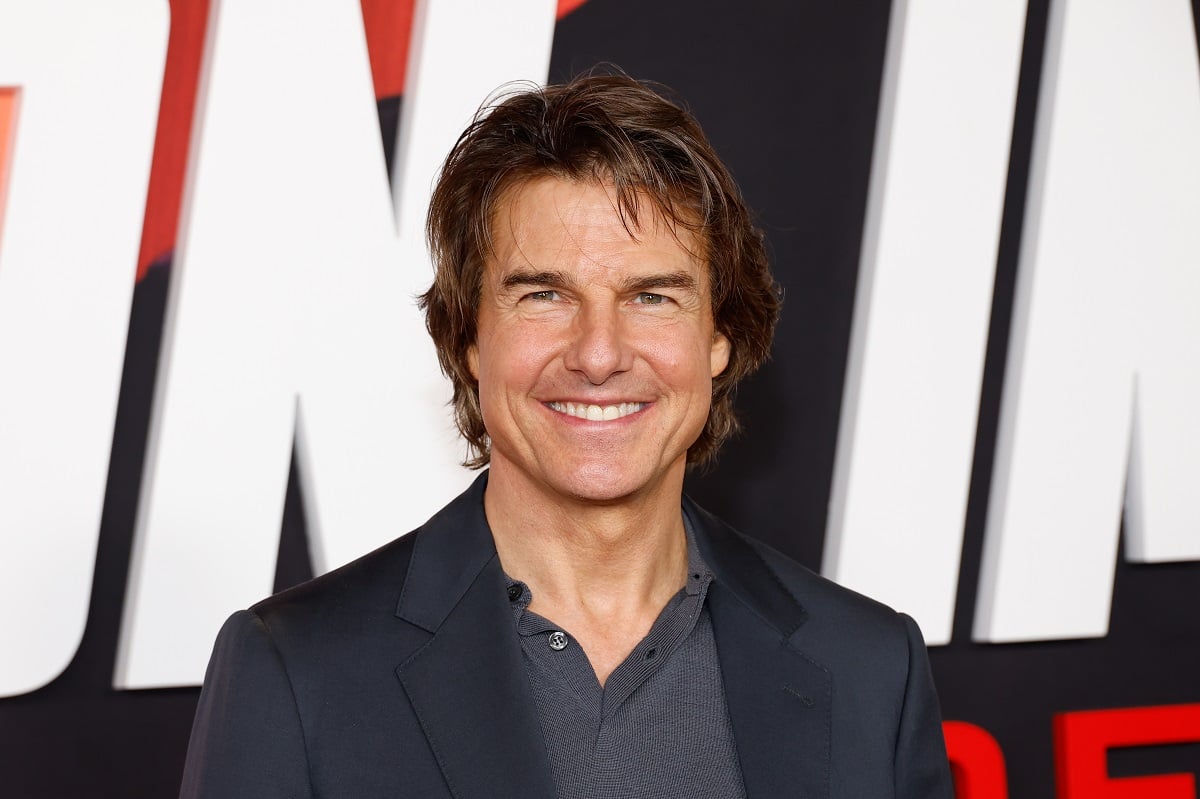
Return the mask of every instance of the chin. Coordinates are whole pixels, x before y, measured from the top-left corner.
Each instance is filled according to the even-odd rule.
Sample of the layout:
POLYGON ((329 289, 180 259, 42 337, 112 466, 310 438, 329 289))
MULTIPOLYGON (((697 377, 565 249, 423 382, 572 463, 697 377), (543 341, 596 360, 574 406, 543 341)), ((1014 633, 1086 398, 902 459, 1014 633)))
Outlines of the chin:
POLYGON ((630 469, 628 463, 615 464, 606 462, 578 464, 574 468, 565 470, 566 479, 555 481, 559 490, 581 501, 603 504, 619 501, 642 492, 661 480, 663 476, 647 470, 630 469))

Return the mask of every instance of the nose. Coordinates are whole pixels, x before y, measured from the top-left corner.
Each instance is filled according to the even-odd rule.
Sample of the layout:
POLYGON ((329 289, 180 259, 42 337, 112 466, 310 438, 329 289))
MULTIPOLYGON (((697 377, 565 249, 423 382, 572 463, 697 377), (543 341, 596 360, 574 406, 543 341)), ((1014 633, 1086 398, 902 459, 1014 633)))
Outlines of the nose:
POLYGON ((567 368, 586 377, 592 385, 602 385, 613 375, 628 370, 632 360, 632 352, 619 310, 612 307, 591 305, 582 307, 573 320, 570 342, 565 354, 565 364, 567 368))

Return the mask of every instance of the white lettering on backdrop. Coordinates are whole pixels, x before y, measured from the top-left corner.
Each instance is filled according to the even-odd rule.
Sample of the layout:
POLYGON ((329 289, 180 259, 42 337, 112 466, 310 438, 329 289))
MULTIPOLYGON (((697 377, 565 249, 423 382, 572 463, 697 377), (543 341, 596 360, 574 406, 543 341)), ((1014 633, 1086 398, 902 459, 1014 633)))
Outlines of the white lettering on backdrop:
MULTIPOLYGON (((393 201, 389 207, 358 5, 255 3, 214 4, 206 65, 132 569, 117 684, 129 688, 197 683, 219 619, 270 591, 291 442, 296 438, 316 569, 324 571, 414 526, 465 482, 431 351, 411 299, 430 277, 419 226, 441 153, 488 90, 512 75, 544 77, 553 25, 553 2, 496 20, 455 13, 455 2, 418 5, 393 201)), ((1129 559, 1145 562, 1200 559, 1200 525, 1186 491, 1200 479, 1200 424, 1190 412, 1200 394, 1198 302, 1200 82, 1188 4, 1177 0, 1152 7, 1053 5, 975 636, 991 642, 1103 635, 1107 623, 1122 497, 1129 559)), ((0 659, 0 697, 35 690, 68 665, 85 622, 166 38, 165 9, 131 2, 122 14, 46 16, 30 5, 0 2, 0 86, 18 87, 20 108, 0 252, 0 641, 23 642, 20 657, 0 659)), ((922 16, 924 7, 898 1, 892 26, 824 571, 917 616, 933 644, 949 638, 1024 8, 922 16), (953 80, 924 61, 929 36, 950 48, 941 25, 974 40, 953 80)))
POLYGON ((15 88, 17 112, 1 135, 9 140, 10 160, 0 231, 0 651, 0 697, 26 693, 49 683, 69 664, 82 638, 87 616, 154 139, 168 33, 167 5, 160 0, 66 1, 52 4, 0 1, 0 86, 15 88))
POLYGON ((240 0, 213 6, 171 293, 116 678, 118 687, 143 688, 200 683, 212 641, 224 617, 271 592, 290 453, 295 439, 315 570, 327 571, 417 526, 469 480, 445 403, 449 393, 414 301, 432 277, 421 231, 429 190, 441 160, 482 99, 505 80, 545 81, 555 18, 554 0, 518 3, 424 2, 417 9, 398 152, 395 213, 389 195, 358 1, 240 0))
POLYGON ((913 614, 930 644, 950 641, 1009 153, 1026 6, 1018 0, 983 4, 896 1, 893 7, 832 492, 823 572, 837 581, 913 614))
POLYGON ((1107 633, 1123 503, 1127 558, 1141 563, 1200 559, 1200 413, 1200 105, 1200 65, 1191 8, 1187 0, 1052 3, 1043 78, 974 634, 977 640, 996 642, 1101 636, 1107 633))

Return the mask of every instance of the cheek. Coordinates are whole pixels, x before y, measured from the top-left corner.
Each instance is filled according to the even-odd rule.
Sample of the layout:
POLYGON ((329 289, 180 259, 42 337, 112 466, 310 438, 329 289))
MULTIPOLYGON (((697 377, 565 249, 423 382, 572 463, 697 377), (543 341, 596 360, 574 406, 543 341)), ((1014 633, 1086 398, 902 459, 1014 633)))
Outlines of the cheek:
POLYGON ((497 394, 531 389, 546 371, 547 364, 552 362, 555 350, 552 344, 526 330, 498 330, 478 347, 476 376, 480 383, 480 393, 497 394))
POLYGON ((710 349, 700 337, 688 337, 682 340, 674 339, 670 336, 662 336, 644 346, 642 351, 654 370, 664 382, 672 386, 678 391, 690 391, 698 393, 711 393, 710 349))

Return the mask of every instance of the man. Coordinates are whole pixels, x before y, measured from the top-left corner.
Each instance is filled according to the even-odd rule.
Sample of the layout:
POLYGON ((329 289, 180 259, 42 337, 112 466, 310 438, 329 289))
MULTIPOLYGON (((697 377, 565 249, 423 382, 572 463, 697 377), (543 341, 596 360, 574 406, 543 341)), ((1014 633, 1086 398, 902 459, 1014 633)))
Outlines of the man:
POLYGON ((950 781, 924 645, 912 620, 834 585, 734 531, 681 496, 686 468, 710 459, 734 427, 731 390, 768 355, 779 302, 763 247, 735 185, 692 117, 648 88, 623 76, 597 76, 511 96, 477 118, 449 154, 432 199, 428 228, 437 276, 422 302, 443 368, 453 380, 455 419, 472 449, 471 467, 491 466, 472 487, 422 527, 352 564, 234 615, 219 635, 197 714, 183 786, 184 797, 752 797, 950 797, 950 781))

